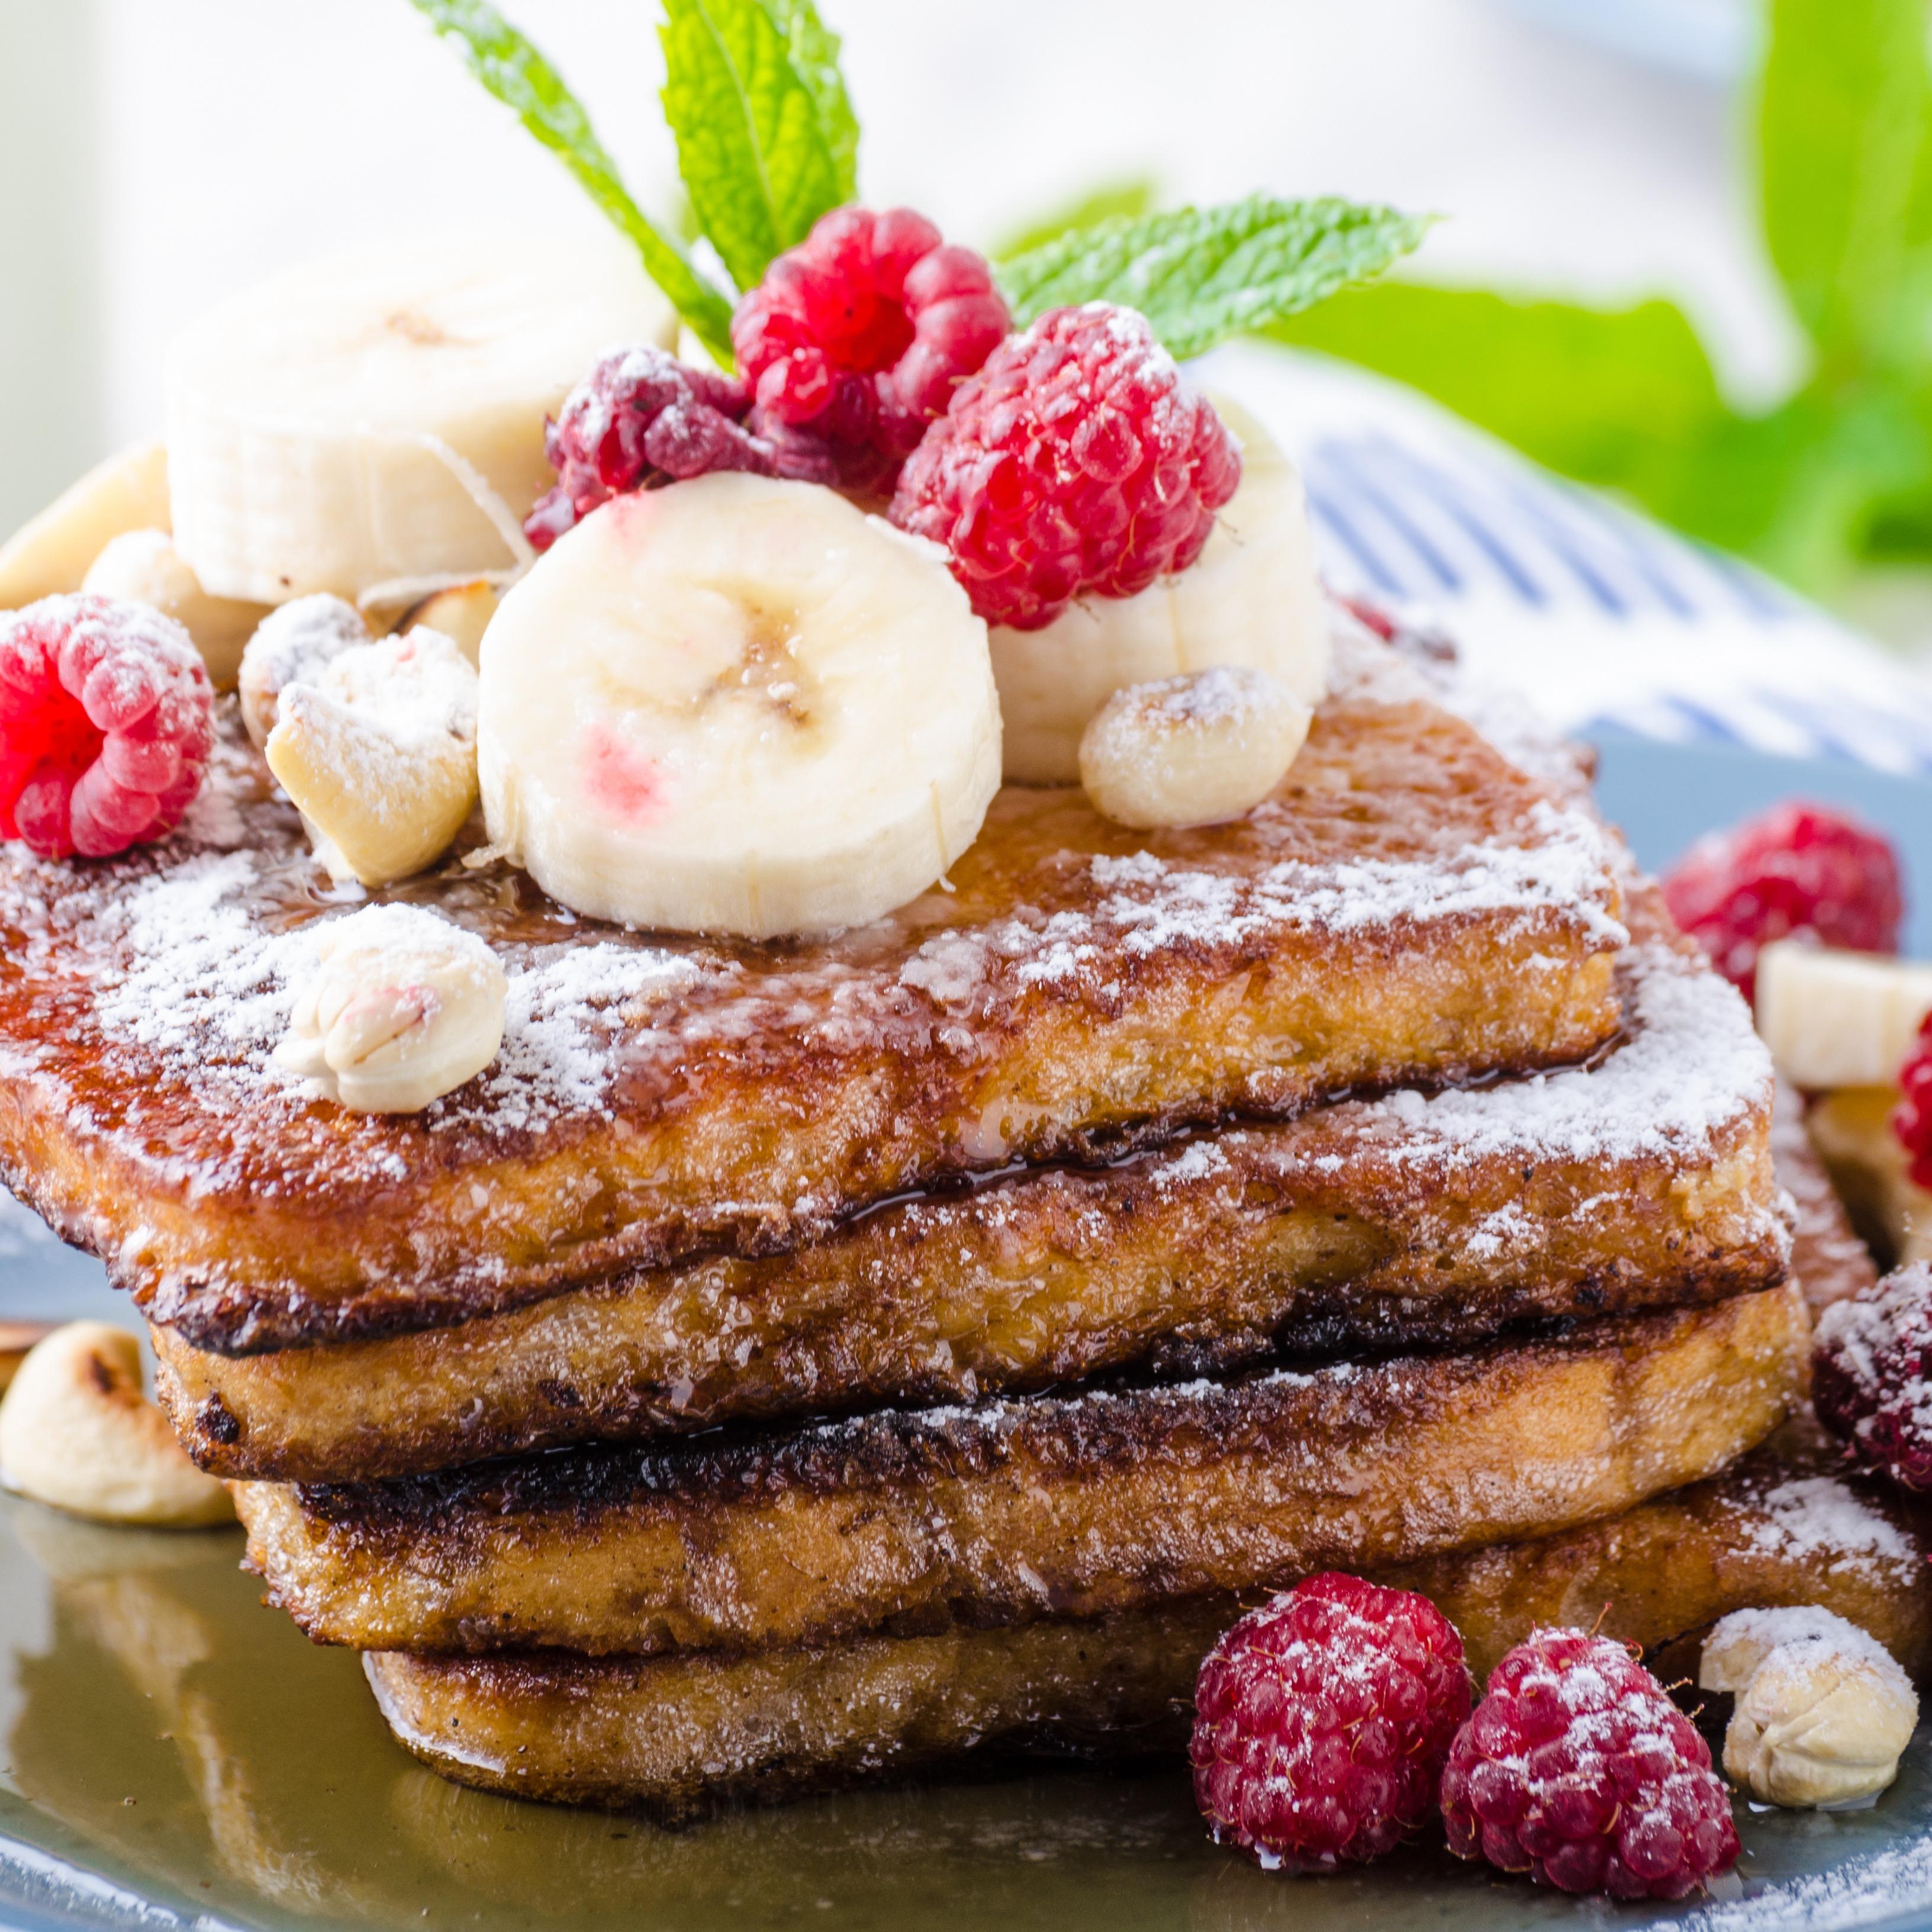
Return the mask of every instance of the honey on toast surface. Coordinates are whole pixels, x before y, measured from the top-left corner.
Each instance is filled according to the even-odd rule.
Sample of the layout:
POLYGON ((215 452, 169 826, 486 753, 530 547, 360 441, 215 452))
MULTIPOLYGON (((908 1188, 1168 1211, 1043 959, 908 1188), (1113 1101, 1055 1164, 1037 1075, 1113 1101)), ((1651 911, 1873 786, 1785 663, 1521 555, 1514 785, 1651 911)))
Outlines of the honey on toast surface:
POLYGON ((1564 1339, 1218 1382, 1012 1400, 954 1410, 886 1412, 795 1431, 656 1448, 580 1449, 382 1484, 299 1487, 242 1483, 233 1492, 270 1596, 316 1639, 366 1648, 467 1650, 532 1645, 600 1652, 767 1647, 964 1622, 989 1624, 1105 1612, 1214 1592, 1261 1588, 1327 1566, 1361 1570, 1586 1522, 1720 1469, 1770 1433, 1798 1397, 1810 1336, 1803 1301, 1788 1285, 1694 1311, 1598 1322, 1564 1339))
POLYGON ((579 920, 500 865, 452 863, 382 896, 433 906, 491 941, 512 976, 507 1036, 494 1066, 418 1116, 359 1115, 305 1096, 268 1064, 313 948, 304 928, 340 906, 231 713, 208 783, 182 832, 160 845, 101 864, 45 864, 12 845, 0 860, 0 1170, 64 1236, 98 1252, 146 1313, 202 1347, 236 1352, 350 1336, 503 1309, 568 1286, 706 1252, 774 1253, 823 1236, 849 1214, 910 1186, 1027 1160, 1113 1154, 1238 1112, 1279 1118, 1355 1088, 1447 1084, 1587 1058, 1618 1025, 1611 957, 1624 939, 1615 842, 1437 705, 1390 654, 1354 646, 1300 757, 1277 794, 1234 825, 1147 836, 1108 825, 1072 790, 1006 790, 946 885, 875 924, 826 941, 758 946, 643 935, 579 920))
POLYGON ((716 1424, 1028 1390, 1137 1364, 1166 1374, 1228 1370, 1268 1354, 1466 1346, 1520 1327, 1708 1302, 1778 1282, 1790 1248, 1771 1169, 1771 1070, 1742 1003, 1690 946, 1660 934, 1622 957, 1622 1043, 1590 1067, 1427 1098, 1412 1090, 1312 1110, 1286 1124, 1225 1130, 1098 1169, 1027 1169, 977 1190, 892 1203, 786 1256, 720 1256, 579 1289, 452 1328, 232 1358, 195 1348, 167 1328, 154 1330, 160 1392, 178 1430, 203 1466, 228 1477, 299 1481, 362 1480, 580 1442, 643 1438, 716 1424))

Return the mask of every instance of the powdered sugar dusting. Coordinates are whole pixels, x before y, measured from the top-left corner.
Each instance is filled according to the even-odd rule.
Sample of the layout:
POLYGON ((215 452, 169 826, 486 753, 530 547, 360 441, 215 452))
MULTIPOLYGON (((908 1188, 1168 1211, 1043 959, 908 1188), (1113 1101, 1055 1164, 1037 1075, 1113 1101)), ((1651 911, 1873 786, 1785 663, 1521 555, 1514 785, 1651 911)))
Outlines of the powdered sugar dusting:
POLYGON ((1909 1912, 1932 1904, 1932 1833, 1914 1837, 1868 1856, 1850 1859, 1832 1870, 1753 1888, 1742 1898, 1705 1906, 1676 1922, 1679 1932, 1852 1932, 1852 1928, 1894 1924, 1909 1912))
POLYGON ((1787 1480, 1744 1504, 1732 1504, 1744 1522, 1750 1541, 1767 1554, 1812 1567, 1820 1574, 1862 1570, 1875 1572, 1888 1568, 1910 1574, 1922 1560, 1912 1540, 1891 1520, 1870 1506, 1850 1484, 1835 1477, 1819 1476, 1787 1480))
POLYGON ((1402 1089, 1375 1102, 1344 1103, 1335 1118, 1384 1139, 1397 1159, 1472 1164, 1499 1157, 1580 1162, 1658 1156, 1682 1161, 1710 1154, 1718 1136, 1743 1116, 1768 1112, 1772 1094, 1772 1066, 1739 996, 1700 962, 1663 944, 1632 948, 1624 960, 1628 1038, 1600 1065, 1529 1077, 1498 1087, 1430 1094, 1402 1089))

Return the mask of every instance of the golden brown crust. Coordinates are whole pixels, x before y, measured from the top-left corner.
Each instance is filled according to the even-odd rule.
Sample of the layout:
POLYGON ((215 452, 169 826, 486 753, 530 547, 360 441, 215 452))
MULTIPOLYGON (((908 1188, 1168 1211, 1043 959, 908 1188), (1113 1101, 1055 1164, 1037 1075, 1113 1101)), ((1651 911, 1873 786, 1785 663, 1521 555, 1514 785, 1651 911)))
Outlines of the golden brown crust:
POLYGON ((658 1448, 584 1450, 380 1484, 302 1489, 239 1484, 236 1501, 272 1596, 316 1638, 366 1648, 466 1650, 524 1646, 640 1652, 819 1642, 866 1631, 1091 1614, 1214 1590, 1246 1590, 1330 1564, 1360 1569, 1586 1522, 1721 1468, 1774 1428, 1795 1396, 1809 1330, 1797 1292, 1780 1288, 1695 1312, 1598 1322, 1566 1339, 1220 1384, 1014 1401, 969 1411, 886 1413, 783 1436, 658 1448))
MULTIPOLYGON (((1181 1748, 1199 1660, 1243 1606, 1241 1599, 1216 1594, 1090 1619, 856 1640, 841 1646, 750 1654, 588 1658, 543 1652, 458 1658, 377 1653, 365 1662, 379 1703, 398 1740, 448 1777, 517 1796, 644 1809, 676 1822, 735 1797, 764 1800, 1017 1750, 1118 1756, 1181 1748)), ((1532 1542, 1506 1544, 1383 1571, 1377 1580, 1428 1594, 1458 1627, 1479 1684, 1507 1648, 1540 1624, 1593 1624, 1651 1651, 1690 1638, 1734 1609, 1819 1603, 1874 1634, 1922 1682, 1932 1674, 1932 1575, 1924 1509, 1837 1478, 1835 1460, 1810 1429, 1796 1424, 1730 1474, 1653 1498, 1613 1519, 1532 1542)))
POLYGON ((1582 812, 1558 803, 1457 719, 1418 697, 1356 688, 1329 700, 1282 790, 1236 826, 1142 837, 1100 820, 1076 790, 1004 792, 950 884, 878 924, 827 942, 753 947, 641 936, 578 922, 514 872, 458 863, 384 896, 430 904, 491 940, 513 974, 510 1036, 496 1067, 419 1117, 360 1116, 302 1096, 266 1070, 313 919, 332 910, 295 821, 230 721, 210 789, 184 832, 159 847, 97 866, 43 864, 14 845, 0 856, 0 1170, 65 1237, 97 1252, 149 1315, 202 1347, 235 1352, 353 1336, 498 1310, 619 1272, 711 1252, 772 1253, 823 1236, 850 1212, 909 1186, 1026 1159, 1094 1158, 1240 1112, 1276 1118, 1358 1086, 1447 1083, 1587 1057, 1616 1027, 1610 955, 1622 939, 1613 847, 1582 812))
POLYGON ((231 1358, 194 1348, 166 1328, 154 1330, 161 1398, 198 1462, 226 1477, 295 1481, 362 1480, 577 1442, 686 1432, 715 1424, 1026 1391, 1138 1364, 1166 1374, 1231 1369, 1269 1355, 1463 1346, 1530 1326, 1709 1302, 1779 1280, 1786 1245, 1770 1166, 1770 1072, 1741 1002, 1695 957, 1656 944, 1628 955, 1620 980, 1633 1036, 1599 1067, 1424 1104, 1412 1095, 1322 1108, 1284 1125, 1228 1131, 1097 1170, 1027 1170, 977 1191, 891 1204, 785 1257, 713 1258, 568 1293, 451 1329, 231 1358))

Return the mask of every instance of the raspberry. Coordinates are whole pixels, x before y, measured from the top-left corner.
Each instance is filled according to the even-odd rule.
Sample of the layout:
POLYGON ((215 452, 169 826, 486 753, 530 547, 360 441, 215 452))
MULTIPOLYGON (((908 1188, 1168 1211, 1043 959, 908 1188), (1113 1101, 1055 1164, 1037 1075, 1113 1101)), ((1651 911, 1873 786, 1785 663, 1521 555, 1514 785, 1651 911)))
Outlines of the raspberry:
POLYGON ((1369 1861, 1390 1850, 1432 1810, 1442 1763, 1451 1738, 1470 1708, 1471 1689, 1460 1636, 1427 1598, 1336 1573, 1312 1577, 1234 1624, 1202 1664, 1196 1689, 1196 1716, 1190 1747, 1197 1802, 1217 1841, 1235 1844, 1268 1869, 1313 1870, 1369 1861))
POLYGON ((1451 1851, 1570 1892, 1606 1892, 1615 1898, 1679 1898, 1736 1862, 1740 1849, 1726 1789, 1712 1770, 1708 1747, 1653 1676, 1622 1643, 1580 1630, 1539 1629, 1506 1654, 1491 1673, 1486 1694, 1450 1747, 1440 1792, 1451 1851))
POLYGON ((1920 1025, 1916 1048, 1901 1066, 1898 1078, 1902 1100, 1891 1116, 1891 1129, 1910 1158, 1909 1178, 1920 1188, 1932 1189, 1932 1014, 1920 1025))
POLYGON ((755 393, 754 428, 797 460, 815 448, 834 463, 842 488, 889 494, 899 467, 933 419, 944 413, 958 383, 974 373, 1007 332, 1010 317, 985 260, 966 248, 946 245, 932 223, 903 208, 878 214, 848 206, 822 216, 802 243, 777 257, 735 310, 730 332, 739 364, 755 393))
POLYGON ((21 838, 40 857, 104 856, 163 836, 177 824, 199 790, 214 740, 212 691, 205 668, 184 628, 146 605, 92 596, 56 596, 0 620, 0 835, 21 838))
POLYGON ((567 398, 560 414, 546 427, 546 453, 560 480, 534 508, 524 528, 533 547, 541 552, 597 506, 616 494, 721 470, 738 470, 817 482, 832 481, 832 466, 809 448, 790 452, 784 462, 770 441, 755 436, 743 424, 750 398, 743 385, 712 370, 684 364, 653 345, 644 345, 608 352, 567 398))
POLYGON ((1681 928, 1698 940, 1724 974, 1752 999, 1758 950, 1772 940, 1803 934, 1827 946, 1880 953, 1896 952, 1903 908, 1900 868, 1896 854, 1884 836, 1850 817, 1818 805, 1790 801, 1726 832, 1698 840, 1661 884, 1668 907, 1681 928))
POLYGON ((1078 596, 1130 596, 1195 561, 1240 478, 1238 449, 1210 406, 1191 388, 1136 311, 1096 304, 1051 312, 994 350, 978 375, 959 388, 946 416, 928 430, 903 471, 890 514, 896 524, 946 547, 976 610, 989 622, 1028 630, 1046 626, 1078 596))
POLYGON ((1856 1298, 1832 1306, 1817 1320, 1814 1355, 1814 1402, 1820 1420, 1846 1444, 1856 1461, 1914 1491, 1932 1490, 1932 1265, 1920 1262, 1899 1269, 1856 1298))

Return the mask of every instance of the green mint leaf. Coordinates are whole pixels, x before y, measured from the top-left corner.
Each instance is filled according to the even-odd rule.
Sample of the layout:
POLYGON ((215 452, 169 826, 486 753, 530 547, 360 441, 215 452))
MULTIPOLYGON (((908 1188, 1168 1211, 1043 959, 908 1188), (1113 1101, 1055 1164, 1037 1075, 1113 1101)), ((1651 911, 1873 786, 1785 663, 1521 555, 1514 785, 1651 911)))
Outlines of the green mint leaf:
POLYGON ((1932 78, 1928 72, 1924 0, 1772 0, 1768 50, 1756 104, 1760 189, 1766 243, 1801 323, 1829 363, 1916 359, 1928 273, 1927 240, 1932 224, 1932 78))
POLYGON ((1702 346, 1682 311, 1663 300, 1610 310, 1554 300, 1514 300, 1485 291, 1386 280, 1343 292, 1318 307, 1270 326, 1268 339, 1320 351, 1410 384, 1552 469, 1585 482, 1615 488, 1654 509, 1676 501, 1682 452, 1709 440, 1728 414, 1702 346))
POLYGON ((1099 185, 1074 200, 1053 206, 1007 236, 992 250, 995 258, 1018 256, 1057 238, 1073 229, 1091 227, 1113 218, 1145 216, 1153 209, 1157 198, 1156 184, 1149 177, 1136 177, 1099 185))
POLYGON ((1334 199, 1290 202, 1258 196, 1216 207, 1114 219, 1070 232, 1000 262, 995 272, 1019 322, 1029 322, 1049 309, 1099 300, 1133 307, 1146 314, 1157 336, 1175 356, 1193 356, 1232 336, 1258 330, 1311 305, 1347 284, 1373 276, 1420 242, 1430 219, 1334 199))
POLYGON ((710 350, 729 364, 730 306, 720 291, 698 274, 680 246, 646 219, 626 192, 614 163, 598 140, 582 107, 544 57, 486 0, 411 0, 440 34, 454 43, 474 75, 494 96, 516 112, 526 128, 561 159, 606 216, 632 241, 649 274, 710 350))
POLYGON ((839 62, 841 38, 820 20, 812 0, 764 0, 784 36, 792 69, 813 98, 818 120, 834 164, 835 206, 856 200, 859 124, 848 96, 839 62))
POLYGON ((700 226, 741 290, 755 286, 772 256, 800 241, 820 215, 853 197, 856 129, 837 67, 837 40, 819 22, 809 0, 665 0, 665 22, 660 32, 668 70, 662 106, 677 145, 680 171, 700 226))

